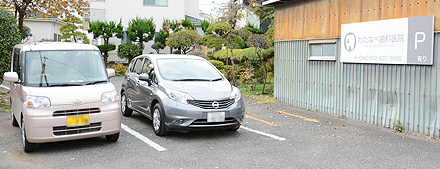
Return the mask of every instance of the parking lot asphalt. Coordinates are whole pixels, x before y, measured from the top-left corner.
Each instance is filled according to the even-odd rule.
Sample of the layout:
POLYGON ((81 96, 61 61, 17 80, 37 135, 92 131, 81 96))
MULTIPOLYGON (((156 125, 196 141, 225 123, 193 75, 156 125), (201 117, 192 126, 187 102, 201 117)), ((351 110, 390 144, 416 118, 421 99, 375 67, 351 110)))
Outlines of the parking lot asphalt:
MULTIPOLYGON (((438 168, 440 161, 437 154, 440 149, 440 140, 422 135, 410 133, 401 133, 394 130, 360 121, 321 112, 310 111, 280 103, 266 103, 248 96, 244 96, 246 104, 246 118, 241 129, 235 132, 217 131, 181 133, 172 133, 164 137, 155 136, 152 128, 151 121, 137 113, 130 117, 123 117, 122 124, 121 138, 115 143, 107 143, 104 138, 98 138, 52 143, 39 144, 36 152, 25 154, 21 148, 21 133, 19 129, 11 125, 9 112, 0 112, 0 168, 148 168, 438 168), (156 149, 155 144, 163 148, 156 149)), ((119 92, 123 77, 115 77, 110 79, 119 92)))

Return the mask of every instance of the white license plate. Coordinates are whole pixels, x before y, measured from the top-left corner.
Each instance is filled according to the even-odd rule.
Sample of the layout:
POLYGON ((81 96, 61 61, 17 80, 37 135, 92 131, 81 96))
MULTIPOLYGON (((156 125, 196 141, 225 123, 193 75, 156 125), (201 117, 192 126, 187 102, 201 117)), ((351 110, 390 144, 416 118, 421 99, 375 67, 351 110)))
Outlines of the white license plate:
POLYGON ((224 122, 225 120, 225 112, 211 112, 207 114, 207 121, 208 123, 213 122, 224 122))

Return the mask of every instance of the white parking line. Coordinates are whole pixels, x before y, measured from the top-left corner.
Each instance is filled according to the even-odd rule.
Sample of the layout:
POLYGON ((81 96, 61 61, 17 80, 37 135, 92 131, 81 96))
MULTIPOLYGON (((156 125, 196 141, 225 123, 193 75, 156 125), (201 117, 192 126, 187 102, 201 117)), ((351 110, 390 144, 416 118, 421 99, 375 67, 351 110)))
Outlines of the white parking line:
POLYGON ((123 124, 121 124, 121 128, 132 135, 144 142, 146 143, 158 151, 163 151, 168 150, 163 147, 152 141, 146 137, 137 132, 133 130, 127 126, 123 124))
POLYGON ((259 134, 270 137, 274 139, 276 139, 281 141, 288 140, 285 138, 279 137, 275 135, 266 133, 252 129, 242 126, 239 128, 243 129, 259 134))

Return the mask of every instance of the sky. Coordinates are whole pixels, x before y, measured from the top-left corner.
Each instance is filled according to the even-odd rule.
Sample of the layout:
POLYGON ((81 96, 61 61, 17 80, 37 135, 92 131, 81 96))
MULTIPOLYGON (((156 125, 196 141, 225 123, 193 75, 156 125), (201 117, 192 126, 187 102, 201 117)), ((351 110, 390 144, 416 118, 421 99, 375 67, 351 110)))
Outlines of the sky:
POLYGON ((199 0, 199 10, 200 10, 204 13, 209 14, 213 14, 214 16, 215 12, 214 9, 217 8, 218 8, 223 4, 227 3, 230 0, 199 0))

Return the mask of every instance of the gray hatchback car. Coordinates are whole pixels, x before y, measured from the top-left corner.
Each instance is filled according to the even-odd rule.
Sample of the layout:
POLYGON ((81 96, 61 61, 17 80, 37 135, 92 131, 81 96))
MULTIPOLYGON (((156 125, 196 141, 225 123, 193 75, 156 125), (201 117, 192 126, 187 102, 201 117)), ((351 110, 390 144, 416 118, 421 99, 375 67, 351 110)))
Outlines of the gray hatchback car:
POLYGON ((130 64, 125 76, 121 91, 121 111, 124 116, 131 116, 134 110, 152 120, 154 131, 156 135, 166 135, 168 131, 187 132, 195 130, 207 130, 218 129, 237 130, 240 126, 243 120, 245 113, 245 107, 239 89, 233 86, 229 82, 220 71, 205 59, 197 56, 183 55, 141 55, 133 59, 130 64))

